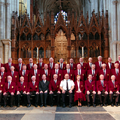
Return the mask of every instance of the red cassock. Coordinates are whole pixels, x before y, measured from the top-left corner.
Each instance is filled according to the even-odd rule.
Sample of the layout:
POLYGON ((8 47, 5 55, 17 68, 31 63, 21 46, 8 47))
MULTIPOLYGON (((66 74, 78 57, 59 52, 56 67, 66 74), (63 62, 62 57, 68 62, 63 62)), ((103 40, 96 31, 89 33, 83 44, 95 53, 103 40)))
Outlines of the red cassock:
POLYGON ((112 92, 119 91, 119 85, 117 81, 115 81, 115 85, 114 86, 112 81, 113 80, 109 81, 109 92, 112 91, 112 92))
MULTIPOLYGON (((6 72, 10 72, 11 70, 8 63, 7 63, 4 65, 5 69, 6 72)), ((11 66, 14 66, 15 68, 15 66, 12 62, 11 66)))
MULTIPOLYGON (((63 71, 59 69, 58 72, 57 76, 58 74, 58 78, 56 78, 60 81, 63 80, 64 76, 63 75, 63 71)), ((53 79, 53 75, 56 74, 54 69, 53 71, 52 69, 51 76, 51 81, 53 79)))
POLYGON ((5 83, 6 81, 7 83, 7 73, 5 71, 3 74, 3 77, 1 73, 0 74, 2 79, 0 80, 5 83))
POLYGON ((49 84, 49 91, 60 91, 60 82, 61 81, 57 80, 56 85, 54 81, 55 80, 51 80, 49 84))
POLYGON ((39 92, 39 83, 37 82, 36 81, 34 87, 32 82, 30 82, 28 87, 27 92, 31 92, 36 91, 34 92, 39 92))
POLYGON ((69 74, 69 78, 74 81, 74 70, 70 70, 70 73, 67 73, 67 69, 63 71, 64 76, 66 75, 64 74, 69 74))
POLYGON ((85 88, 84 85, 82 81, 80 81, 80 86, 79 84, 81 92, 82 93, 77 93, 76 91, 78 91, 78 87, 77 80, 75 82, 75 87, 74 92, 75 92, 74 101, 76 101, 80 98, 82 101, 86 101, 85 95, 84 93, 85 91, 84 92, 85 88))
POLYGON ((0 84, 0 90, 3 92, 4 87, 5 83, 1 81, 0 84))
POLYGON ((23 76, 24 77, 24 81, 28 83, 29 81, 30 83, 31 78, 30 80, 29 70, 26 70, 24 75, 22 71, 19 72, 19 77, 23 76))
POLYGON ((96 91, 95 81, 92 81, 90 84, 89 80, 86 80, 85 83, 85 93, 86 95, 87 91, 92 91, 90 90, 95 91, 96 91))
POLYGON ((104 91, 102 90, 108 91, 108 82, 106 81, 104 81, 104 85, 102 87, 102 84, 100 80, 98 81, 97 82, 97 92, 100 91, 104 91))
POLYGON ((11 76, 12 78, 12 82, 16 83, 19 82, 19 77, 18 72, 14 71, 13 77, 12 74, 13 73, 9 72, 8 71, 7 76, 11 76))
MULTIPOLYGON (((37 70, 36 78, 36 82, 37 82, 41 81, 41 77, 40 70, 37 70)), ((29 81, 31 81, 31 77, 34 76, 35 76, 34 69, 29 71, 30 79, 29 81)))
MULTIPOLYGON (((81 76, 80 74, 81 78, 81 81, 85 81, 86 77, 86 71, 81 69, 81 76)), ((74 78, 75 82, 76 80, 76 78, 78 74, 78 69, 74 71, 75 80, 74 78)))
POLYGON ((39 62, 37 65, 38 66, 38 70, 43 70, 44 68, 44 63, 42 63, 41 67, 39 62))
POLYGON ((106 69, 107 69, 111 70, 114 69, 114 63, 111 63, 111 69, 110 68, 109 64, 107 62, 106 65, 106 69))
POLYGON ((53 63, 52 69, 50 66, 50 62, 48 65, 48 69, 50 70, 54 70, 55 68, 55 63, 53 63))
POLYGON ((12 81, 8 90, 8 83, 9 82, 5 83, 3 90, 3 92, 11 92, 9 93, 13 92, 15 95, 16 86, 17 85, 13 82, 12 81))
POLYGON ((23 64, 21 64, 21 71, 19 65, 20 64, 15 64, 15 71, 19 71, 18 72, 22 71, 22 68, 23 64))
POLYGON ((17 83, 16 91, 22 92, 20 91, 27 92, 27 88, 28 84, 25 82, 23 82, 22 86, 20 82, 17 83))
POLYGON ((59 63, 59 69, 61 70, 65 70, 66 68, 66 64, 63 64, 62 69, 59 63))
POLYGON ((73 67, 70 63, 70 69, 72 70, 76 70, 77 69, 77 65, 75 64, 73 64, 73 67))
MULTIPOLYGON (((51 81, 51 73, 52 75, 51 70, 48 70, 48 72, 46 76, 46 80, 49 81, 51 81)), ((42 75, 45 74, 45 70, 42 70, 41 73, 41 82, 42 80, 42 75)))
POLYGON ((88 70, 87 73, 87 78, 90 73, 91 75, 92 73, 92 80, 95 81, 97 81, 99 76, 98 75, 98 71, 96 69, 94 74, 93 75, 92 72, 92 70, 88 70))
MULTIPOLYGON (((101 66, 100 68, 98 60, 96 63, 95 61, 96 69, 97 70, 101 70, 102 69, 102 65, 101 66)), ((103 62, 102 60, 102 64, 105 63, 103 62)))
POLYGON ((105 76, 103 70, 99 70, 99 77, 102 73, 104 75, 104 79, 105 81, 109 81, 111 78, 111 74, 110 70, 106 69, 106 73, 105 76))
POLYGON ((120 70, 119 68, 119 72, 117 76, 115 69, 112 69, 111 71, 111 75, 115 75, 116 79, 116 80, 118 83, 119 85, 120 83, 120 70))
POLYGON ((34 62, 31 68, 30 69, 30 64, 27 64, 27 70, 31 70, 35 68, 33 68, 34 64, 34 62))

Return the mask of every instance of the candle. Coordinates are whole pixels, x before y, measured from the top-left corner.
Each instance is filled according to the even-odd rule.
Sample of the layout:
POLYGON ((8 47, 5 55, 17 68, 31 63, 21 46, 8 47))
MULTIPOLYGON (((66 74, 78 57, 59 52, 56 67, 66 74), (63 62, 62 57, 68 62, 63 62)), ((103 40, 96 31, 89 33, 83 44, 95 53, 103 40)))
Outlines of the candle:
POLYGON ((84 47, 82 47, 82 56, 84 59, 84 47))

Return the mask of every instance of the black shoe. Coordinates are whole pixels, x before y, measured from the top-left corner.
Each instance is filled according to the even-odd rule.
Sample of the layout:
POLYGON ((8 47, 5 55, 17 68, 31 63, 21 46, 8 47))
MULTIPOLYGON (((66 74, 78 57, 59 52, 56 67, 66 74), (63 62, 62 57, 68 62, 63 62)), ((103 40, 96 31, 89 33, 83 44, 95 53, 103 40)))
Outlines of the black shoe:
POLYGON ((88 103, 87 107, 90 107, 90 104, 88 103))
POLYGON ((40 107, 43 107, 43 104, 41 104, 40 107))
POLYGON ((69 108, 73 107, 71 106, 73 105, 69 104, 69 108))
POLYGON ((45 107, 47 107, 46 103, 44 106, 45 107))
POLYGON ((96 107, 95 103, 94 105, 93 103, 93 107, 96 107))
POLYGON ((103 104, 100 104, 101 107, 103 107, 103 104))
POLYGON ((35 107, 38 107, 37 103, 36 105, 35 103, 35 107))
POLYGON ((49 105, 52 107, 53 107, 53 104, 49 105))
POLYGON ((10 107, 13 107, 13 105, 10 105, 10 107))
POLYGON ((63 108, 65 108, 65 104, 63 104, 63 108))
POLYGON ((18 103, 17 107, 19 107, 21 105, 18 103))
POLYGON ((30 104, 29 103, 27 107, 30 107, 32 105, 30 104))
POLYGON ((118 104, 116 102, 115 106, 118 107, 118 104))
POLYGON ((59 103, 58 105, 57 103, 57 107, 60 107, 59 103))
POLYGON ((6 104, 3 106, 6 107, 6 104))
POLYGON ((104 104, 105 107, 107 107, 107 104, 104 104))
POLYGON ((112 102, 111 106, 113 107, 114 105, 112 102))

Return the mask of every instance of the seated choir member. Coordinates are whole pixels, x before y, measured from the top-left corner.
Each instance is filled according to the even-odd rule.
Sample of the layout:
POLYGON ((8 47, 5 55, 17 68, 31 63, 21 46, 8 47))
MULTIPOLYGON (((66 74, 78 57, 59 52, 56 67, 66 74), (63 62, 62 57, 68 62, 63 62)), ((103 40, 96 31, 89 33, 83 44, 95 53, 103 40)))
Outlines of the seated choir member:
POLYGON ((43 60, 42 58, 39 58, 39 63, 37 65, 39 70, 43 70, 44 69, 44 65, 43 60))
POLYGON ((23 63, 22 71, 19 72, 19 77, 23 76, 24 78, 24 82, 29 83, 31 80, 31 78, 29 76, 29 70, 27 70, 27 66, 24 64, 23 63), (29 80, 30 78, 30 81, 29 80))
POLYGON ((69 75, 67 74, 65 74, 65 79, 60 82, 60 88, 62 92, 62 97, 63 107, 65 107, 65 99, 66 95, 69 95, 69 106, 71 109, 72 105, 72 95, 74 87, 74 83, 72 79, 71 81, 69 78, 69 75))
POLYGON ((7 73, 5 71, 5 67, 1 67, 1 74, 0 72, 1 78, 2 83, 3 82, 7 82, 7 73))
POLYGON ((33 68, 34 62, 33 64, 33 59, 31 58, 29 58, 29 64, 27 64, 27 70, 32 70, 33 68))
POLYGON ((1 103, 3 92, 3 90, 5 82, 3 82, 1 76, 0 77, 0 106, 1 108, 1 103))
POLYGON ((70 64, 70 69, 72 70, 76 70, 76 66, 77 67, 75 63, 74 65, 74 60, 72 58, 69 60, 70 64))
POLYGON ((36 81, 36 77, 34 76, 32 76, 31 79, 32 81, 29 83, 27 91, 27 95, 28 105, 29 108, 31 105, 30 96, 33 95, 35 95, 35 107, 39 106, 38 105, 39 93, 39 82, 36 81))
POLYGON ((58 79, 59 81, 63 80, 63 72, 60 68, 59 70, 59 64, 55 64, 55 69, 51 71, 51 75, 52 73, 51 78, 52 79, 53 79, 53 75, 56 74, 58 75, 58 79))
POLYGON ((101 78, 99 79, 101 80, 97 81, 97 92, 99 97, 100 103, 101 108, 103 105, 106 106, 106 101, 108 94, 108 82, 104 80, 104 76, 102 73, 99 77, 101 78), (104 98, 102 102, 102 99, 102 95, 104 95, 104 98))
POLYGON ((82 76, 77 75, 77 80, 75 82, 75 92, 74 101, 78 101, 78 107, 82 107, 82 106, 81 102, 86 100, 84 92, 84 85, 82 81, 80 81, 80 77, 82 76))
POLYGON ((70 64, 66 64, 66 71, 65 69, 63 73, 65 77, 65 74, 69 74, 69 78, 74 81, 74 70, 70 69, 70 64))
POLYGON ((20 78, 20 82, 17 83, 17 88, 16 92, 17 90, 16 96, 17 94, 17 98, 18 102, 17 100, 18 104, 17 106, 19 107, 20 105, 20 99, 21 97, 22 104, 23 106, 27 104, 26 102, 27 98, 26 91, 27 93, 27 84, 28 83, 24 82, 24 77, 22 75, 20 78), (23 98, 22 100, 21 96, 22 94, 23 98))
POLYGON ((12 81, 15 83, 19 82, 19 76, 17 71, 15 71, 15 67, 13 66, 11 66, 11 72, 10 70, 7 74, 7 76, 11 76, 12 77, 12 81))
POLYGON ((66 64, 63 63, 63 59, 61 58, 59 61, 59 69, 61 70, 65 70, 66 68, 66 64))
POLYGON ((58 79, 58 75, 56 74, 54 74, 53 77, 54 78, 50 81, 49 86, 49 93, 51 108, 53 105, 53 95, 56 95, 57 97, 57 106, 59 106, 60 96, 61 91, 60 93, 60 86, 59 88, 60 82, 58 79))
POLYGON ((29 71, 30 79, 32 76, 36 76, 36 82, 38 82, 38 84, 41 79, 40 78, 40 70, 37 69, 37 64, 34 64, 33 67, 33 69, 29 71))
POLYGON ((51 76, 52 70, 50 70, 48 69, 48 65, 46 64, 44 64, 44 68, 41 72, 41 81, 42 79, 42 75, 45 74, 46 75, 46 79, 47 81, 51 81, 51 78, 52 74, 51 76))
POLYGON ((119 92, 119 85, 117 81, 115 79, 115 75, 112 75, 111 77, 111 81, 109 81, 109 92, 111 104, 111 106, 114 106, 113 99, 113 94, 117 95, 116 96, 115 101, 115 105, 118 106, 119 92))
POLYGON ((49 90, 49 81, 46 80, 46 75, 44 73, 42 76, 42 81, 39 82, 39 89, 40 95, 41 105, 39 106, 43 107, 43 102, 44 100, 44 105, 46 108, 47 104, 46 101, 47 103, 47 98, 49 90))
POLYGON ((49 59, 48 69, 50 70, 54 70, 55 65, 54 60, 52 57, 49 59))
POLYGON ((98 79, 98 71, 94 68, 96 67, 95 64, 92 64, 91 69, 87 71, 87 78, 90 73, 92 75, 92 79, 93 81, 97 81, 98 79))
POLYGON ((92 97, 93 107, 96 107, 95 102, 96 89, 94 88, 96 88, 95 85, 95 81, 92 80, 92 76, 90 73, 88 76, 88 80, 85 81, 85 91, 87 99, 88 105, 89 108, 90 106, 90 95, 94 96, 92 97))
POLYGON ((22 58, 19 58, 18 60, 18 64, 15 65, 16 70, 15 68, 15 70, 19 72, 22 71, 22 65, 23 67, 22 58))
POLYGON ((7 98, 9 94, 10 96, 10 105, 12 108, 13 104, 14 97, 16 86, 16 84, 12 81, 12 77, 11 76, 7 76, 7 81, 9 82, 6 82, 3 89, 4 103, 4 107, 6 107, 7 103, 7 98))

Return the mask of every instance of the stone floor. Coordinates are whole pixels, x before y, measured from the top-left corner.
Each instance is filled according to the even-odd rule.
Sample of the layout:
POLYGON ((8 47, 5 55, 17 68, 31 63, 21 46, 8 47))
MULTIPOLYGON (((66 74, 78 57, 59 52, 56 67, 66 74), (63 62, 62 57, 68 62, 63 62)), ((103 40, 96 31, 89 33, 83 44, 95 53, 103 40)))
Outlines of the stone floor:
POLYGON ((120 107, 113 107, 109 106, 105 107, 101 107, 97 106, 96 108, 92 107, 85 107, 87 106, 79 107, 75 106, 71 108, 65 107, 67 108, 57 107, 51 107, 49 106, 40 108, 40 107, 35 108, 37 107, 31 106, 30 108, 24 107, 20 106, 22 107, 17 108, 17 107, 10 108, 10 107, 3 108, 2 106, 0 109, 0 120, 120 120, 120 107))

